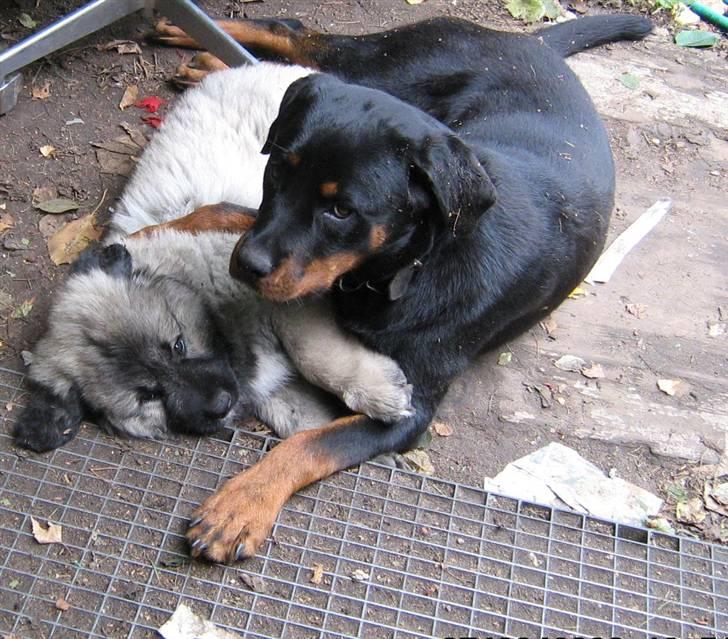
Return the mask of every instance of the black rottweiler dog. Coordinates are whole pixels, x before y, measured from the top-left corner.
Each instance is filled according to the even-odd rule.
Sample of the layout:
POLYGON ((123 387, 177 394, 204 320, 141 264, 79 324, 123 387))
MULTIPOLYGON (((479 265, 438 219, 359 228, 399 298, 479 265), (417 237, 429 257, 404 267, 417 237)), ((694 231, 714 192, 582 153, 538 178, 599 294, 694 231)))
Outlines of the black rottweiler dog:
POLYGON ((282 302, 330 290, 339 322, 366 344, 398 360, 413 388, 414 416, 387 425, 363 416, 353 416, 287 439, 250 470, 231 480, 201 506, 188 532, 194 553, 220 561, 252 555, 268 533, 282 504, 294 491, 315 480, 388 451, 407 449, 427 427, 451 381, 475 356, 518 335, 556 308, 584 277, 602 249, 613 204, 614 170, 607 134, 588 95, 563 58, 602 43, 645 37, 651 29, 650 21, 631 15, 585 17, 526 35, 493 31, 461 20, 436 19, 382 33, 355 37, 318 34, 292 21, 259 20, 226 23, 232 35, 258 53, 278 56, 322 71, 294 82, 288 89, 263 151, 270 154, 264 178, 264 197, 253 229, 239 242, 231 259, 231 272, 270 299, 282 302))

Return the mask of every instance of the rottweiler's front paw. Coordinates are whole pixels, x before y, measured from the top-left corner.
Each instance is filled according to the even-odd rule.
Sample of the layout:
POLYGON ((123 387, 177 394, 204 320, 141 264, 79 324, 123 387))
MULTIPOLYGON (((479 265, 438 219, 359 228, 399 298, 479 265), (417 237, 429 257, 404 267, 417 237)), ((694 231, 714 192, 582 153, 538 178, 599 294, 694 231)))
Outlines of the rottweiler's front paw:
POLYGON ((366 365, 361 367, 352 383, 343 391, 343 401, 351 410, 385 422, 394 422, 413 414, 413 409, 411 405, 412 387, 408 382, 405 375, 397 363, 388 357, 381 355, 367 361, 366 365))
POLYGON ((271 483, 259 475, 255 466, 229 480, 216 492, 207 499, 194 513, 186 535, 192 555, 220 563, 226 563, 254 556, 271 531, 282 504, 271 483))

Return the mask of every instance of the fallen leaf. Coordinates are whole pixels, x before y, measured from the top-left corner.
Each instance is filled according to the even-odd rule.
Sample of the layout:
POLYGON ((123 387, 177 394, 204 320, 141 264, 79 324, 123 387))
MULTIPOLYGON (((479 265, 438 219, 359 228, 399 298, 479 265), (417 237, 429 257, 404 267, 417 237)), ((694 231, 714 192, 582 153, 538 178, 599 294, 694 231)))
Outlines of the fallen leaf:
POLYGON ((583 287, 579 286, 577 286, 568 296, 569 299, 578 299, 586 296, 586 291, 583 287))
POLYGON ((694 497, 685 502, 679 502, 676 506, 675 511, 676 519, 683 523, 694 525, 698 525, 704 521, 707 516, 700 498, 694 497))
POLYGON ((597 363, 594 363, 589 366, 582 367, 580 371, 583 376, 590 379, 599 379, 604 377, 604 373, 603 369, 601 365, 597 363))
POLYGON ((107 43, 97 46, 97 50, 104 51, 114 50, 120 54, 137 54, 141 55, 141 50, 137 42, 129 40, 114 40, 107 43))
POLYGON ((80 118, 77 117, 72 119, 65 122, 65 125, 68 126, 81 124, 81 125, 85 124, 84 120, 80 118))
POLYGON ((629 303, 625 305, 625 310, 630 314, 634 316, 639 319, 641 319, 647 308, 646 305, 638 303, 629 303))
POLYGON ((73 200, 66 198, 55 198, 34 204, 34 207, 46 213, 55 214, 59 214, 78 209, 80 205, 73 200))
POLYGON ((417 5, 421 4, 424 0, 406 0, 407 4, 412 5, 417 5))
POLYGON ((33 190, 32 195, 32 202, 34 206, 38 202, 44 201, 56 198, 58 197, 58 193, 56 187, 52 185, 47 185, 45 186, 37 187, 33 190))
MULTIPOLYGON (((724 322, 710 320, 707 322, 708 332, 708 337, 718 337, 727 333, 728 333, 728 324, 724 322)), ((2 229, 0 225, 0 233, 2 229)))
POLYGON ((705 31, 695 30, 684 30, 677 33, 675 37, 675 41, 678 46, 685 47, 712 47, 718 42, 719 38, 717 34, 705 31))
POLYGON ((634 74, 625 72, 620 75, 618 79, 622 85, 629 89, 634 90, 638 88, 639 84, 639 79, 634 74))
POLYGON ((667 519, 663 517, 650 517, 645 522, 646 527, 665 533, 670 534, 674 534, 675 531, 667 519))
POLYGON ((71 606, 66 600, 62 598, 58 598, 55 603, 55 606, 59 611, 64 612, 70 609, 72 607, 71 606))
POLYGON ((368 581, 371 577, 370 573, 362 569, 354 569, 350 576, 353 581, 361 582, 368 581))
POLYGON ((116 175, 126 176, 130 174, 134 166, 134 162, 132 156, 115 153, 101 149, 97 149, 96 154, 100 167, 101 173, 116 175))
POLYGON ((62 527, 58 525, 49 522, 47 529, 35 519, 31 516, 32 533, 36 541, 41 544, 62 543, 62 527))
POLYGON ((28 29, 33 29, 37 26, 37 22, 27 13, 21 13, 18 18, 20 24, 28 29))
POLYGON ((54 146, 50 145, 44 145, 39 148, 39 150, 42 156, 46 158, 53 156, 55 153, 56 149, 54 146))
POLYGON ((309 580, 312 584, 316 585, 320 585, 322 582, 324 571, 323 565, 319 563, 315 563, 312 570, 312 574, 309 580))
POLYGON ((126 132, 128 136, 131 140, 139 149, 143 149, 148 142, 148 140, 140 129, 126 122, 122 122, 119 126, 126 132))
POLYGON ((553 335, 558 326, 557 322, 550 316, 549 316, 540 323, 543 329, 545 330, 549 337, 553 337, 553 335))
POLYGON ((181 603, 177 607, 172 616, 157 630, 163 639, 189 639, 193 637, 201 639, 242 639, 241 635, 220 628, 207 619, 197 614, 185 604, 181 603))
POLYGON ((703 488, 703 497, 704 507, 708 510, 715 512, 725 517, 728 517, 728 487, 728 483, 720 484, 714 488, 709 481, 705 481, 703 488))
POLYGON ((150 113, 156 113, 160 107, 167 103, 162 99, 157 96, 148 96, 140 100, 135 103, 135 107, 143 109, 150 113))
POLYGON ((12 589, 16 589, 19 585, 20 584, 19 580, 15 579, 13 579, 8 582, 8 586, 12 589))
POLYGON ((138 98, 138 94, 139 90, 137 85, 130 85, 126 87, 119 104, 119 109, 123 110, 131 106, 136 102, 138 98))
POLYGON ((497 365, 504 366, 508 365, 512 360, 512 353, 508 351, 499 354, 497 361, 497 365))
POLYGON ((31 92, 33 100, 47 100, 50 96, 50 80, 45 81, 43 85, 37 85, 33 86, 31 92))
POLYGON ((413 469, 425 475, 432 475, 435 470, 430 458, 426 451, 418 449, 414 449, 406 452, 402 455, 408 462, 413 469))
POLYGON ((266 592, 267 588, 264 580, 260 576, 256 575, 249 575, 244 573, 240 575, 240 579, 251 591, 261 593, 266 592))
POLYGON ((72 263, 83 250, 93 241, 100 239, 102 231, 95 226, 96 219, 94 214, 90 214, 68 223, 50 238, 48 239, 47 244, 49 255, 54 264, 59 265, 72 263))
POLYGON ((663 379, 657 380, 657 385, 660 390, 670 396, 674 396, 678 390, 681 384, 681 380, 663 379))
POLYGON ((96 147, 96 154, 101 168, 101 172, 125 176, 129 174, 134 166, 134 158, 140 153, 147 142, 146 137, 137 129, 126 123, 120 125, 126 133, 106 142, 93 142, 92 146, 96 147))
POLYGON ((30 247, 30 240, 27 238, 22 238, 18 239, 12 235, 9 235, 5 237, 4 236, 2 244, 3 248, 9 251, 13 251, 26 250, 30 247))
POLYGON ((158 565, 165 568, 177 568, 185 565, 190 562, 186 557, 178 556, 173 556, 168 558, 159 560, 158 565))
POLYGON ((438 436, 443 437, 447 437, 451 436, 454 432, 452 427, 448 424, 443 422, 437 421, 432 422, 432 427, 438 436))
POLYGON ((155 129, 159 129, 162 125, 163 121, 161 117, 154 115, 148 115, 142 117, 142 121, 155 129))
POLYGON ((44 239, 48 239, 63 227, 66 223, 65 218, 55 215, 49 214, 41 217, 38 223, 38 228, 44 239))
POLYGON ((713 487, 710 493, 711 497, 723 505, 728 506, 728 482, 724 482, 713 487))
POLYGON ((523 20, 525 22, 530 23, 540 21, 546 14, 545 6, 541 0, 509 0, 505 7, 514 18, 523 20))
POLYGON ((538 394, 540 399, 541 407, 545 409, 546 408, 550 408, 552 404, 552 399, 553 395, 552 391, 548 388, 544 386, 534 386, 534 388, 538 394))
POLYGON ((24 301, 17 307, 13 311, 11 315, 11 319, 25 319, 29 316, 32 311, 34 305, 35 297, 31 297, 31 298, 24 301))
POLYGON ((577 356, 569 355, 564 355, 554 362, 554 365, 561 370, 572 372, 581 372, 581 369, 585 367, 587 363, 584 359, 577 356))
POLYGON ((11 214, 4 212, 0 213, 0 234, 9 229, 13 228, 15 224, 15 220, 11 214))

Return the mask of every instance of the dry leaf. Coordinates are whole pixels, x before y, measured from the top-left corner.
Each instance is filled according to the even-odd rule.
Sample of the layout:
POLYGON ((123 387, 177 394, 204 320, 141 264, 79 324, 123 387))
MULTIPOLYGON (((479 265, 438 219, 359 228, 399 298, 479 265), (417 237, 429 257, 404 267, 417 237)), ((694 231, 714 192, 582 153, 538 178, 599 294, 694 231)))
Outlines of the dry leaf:
POLYGON ((572 372, 580 372, 586 365, 586 361, 579 357, 571 355, 564 355, 554 362, 554 365, 561 370, 572 372))
POLYGON ((141 50, 137 42, 129 40, 116 40, 97 46, 98 50, 104 51, 115 50, 120 54, 137 54, 141 55, 141 50))
POLYGON ((647 308, 644 304, 636 303, 629 303, 625 305, 626 311, 638 319, 641 319, 645 312, 647 308))
POLYGON ((508 365, 512 360, 512 353, 508 351, 499 354, 497 361, 497 365, 504 366, 508 365))
POLYGON ((670 396, 674 396, 678 390, 681 384, 681 380, 663 379, 657 380, 657 385, 660 390, 670 396))
POLYGON ((130 174, 134 166, 134 162, 132 156, 115 153, 101 149, 97 149, 96 154, 101 168, 101 172, 116 175, 126 176, 130 174))
POLYGON ((324 571, 323 565, 319 563, 315 563, 312 570, 312 574, 309 580, 312 584, 316 585, 320 585, 322 582, 324 571))
POLYGON ((454 431, 452 427, 448 424, 440 421, 436 421, 432 423, 432 427, 436 433, 438 435, 442 437, 448 437, 452 435, 454 431))
POLYGON ((428 454, 423 450, 415 449, 403 453, 403 456, 408 462, 412 468, 421 473, 426 475, 430 475, 434 474, 435 469, 428 454))
POLYGON ((267 588, 264 580, 260 576, 256 575, 241 574, 240 579, 245 585, 253 591, 258 593, 262 592, 266 592, 267 588))
POLYGON ((138 98, 138 94, 139 90, 137 85, 130 85, 126 87, 126 88, 119 104, 120 111, 132 106, 136 102, 138 98))
POLYGON ((57 265, 72 263, 83 250, 93 241, 100 239, 102 231, 95 226, 96 219, 94 214, 90 214, 67 224, 51 237, 47 242, 50 259, 57 265))
POLYGON ((36 541, 41 544, 62 543, 62 527, 58 525, 49 522, 47 529, 35 519, 31 516, 32 533, 36 541))
POLYGON ((675 512, 677 520, 683 523, 694 525, 698 525, 704 521, 707 516, 700 498, 695 497, 690 499, 686 502, 681 502, 676 505, 675 512))
POLYGON ((145 147, 148 141, 144 134, 141 130, 126 122, 122 122, 119 126, 125 131, 131 140, 140 150, 145 147))
POLYGON ((558 327, 557 323, 550 315, 540 323, 542 327, 551 338, 558 327))
POLYGON ((42 236, 47 239, 53 235, 66 224, 65 218, 50 214, 42 216, 38 223, 38 228, 42 236))
POLYGON ((369 580, 371 577, 370 573, 362 569, 355 569, 350 576, 353 581, 361 582, 369 580))
POLYGON ((56 149, 54 146, 50 145, 44 145, 39 148, 39 150, 42 156, 46 158, 53 156, 55 153, 56 149))
POLYGON ((43 85, 36 85, 32 87, 32 100, 44 100, 50 98, 50 81, 46 80, 43 85))
POLYGON ((71 606, 66 600, 62 598, 58 598, 55 603, 55 608, 63 612, 68 611, 71 607, 71 606))
POLYGON ((13 228, 15 224, 15 220, 11 214, 4 212, 0 213, 0 234, 9 229, 13 228))
POLYGON ((34 204, 34 207, 46 213, 55 214, 61 214, 78 209, 80 205, 73 200, 66 198, 55 198, 34 204))
POLYGON ((587 293, 585 289, 580 286, 577 286, 568 296, 568 298, 573 299, 577 299, 583 297, 585 297, 587 293))
POLYGON ((32 195, 32 203, 34 206, 39 202, 50 200, 58 197, 58 193, 56 187, 52 185, 46 185, 48 186, 37 187, 33 190, 32 195))
POLYGON ((412 5, 418 5, 425 1, 423 0, 406 0, 407 4, 412 5))
POLYGON ((11 319, 25 319, 29 316, 32 311, 35 301, 35 297, 31 297, 31 298, 24 300, 18 307, 14 309, 11 315, 11 319))
POLYGON ((580 373, 585 377, 591 379, 599 379, 604 377, 604 373, 603 369, 601 365, 597 363, 594 363, 589 366, 582 367, 580 373))
POLYGON ((125 176, 129 174, 134 166, 134 158, 140 153, 147 142, 146 137, 138 130, 123 122, 121 126, 127 133, 107 142, 91 143, 96 149, 97 158, 101 167, 101 172, 125 176))

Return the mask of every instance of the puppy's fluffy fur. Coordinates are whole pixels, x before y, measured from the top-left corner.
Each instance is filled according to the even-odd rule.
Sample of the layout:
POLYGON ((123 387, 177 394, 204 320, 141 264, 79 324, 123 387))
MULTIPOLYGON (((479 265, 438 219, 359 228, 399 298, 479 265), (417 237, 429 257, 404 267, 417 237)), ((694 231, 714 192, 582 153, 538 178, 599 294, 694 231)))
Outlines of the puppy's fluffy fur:
POLYGON ((263 301, 228 275, 228 260, 238 236, 224 233, 189 234, 165 230, 148 237, 127 237, 128 233, 178 217, 201 205, 224 200, 255 207, 260 199, 264 159, 259 152, 288 83, 308 73, 306 69, 263 64, 211 75, 200 87, 185 94, 148 147, 118 204, 106 248, 82 257, 51 309, 48 331, 37 344, 29 376, 32 394, 15 430, 19 444, 39 451, 58 447, 74 436, 84 414, 120 433, 140 437, 164 437, 172 431, 208 434, 239 416, 253 413, 283 437, 303 428, 318 426, 341 414, 343 406, 321 389, 337 396, 351 409, 391 421, 409 413, 410 390, 399 367, 391 359, 369 351, 337 329, 323 302, 282 308, 263 301))

